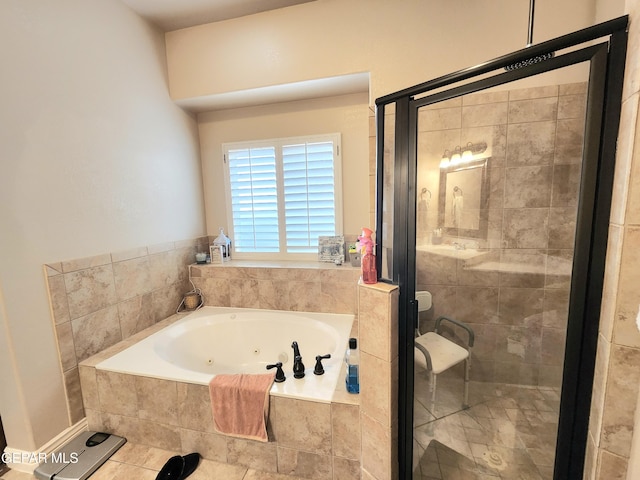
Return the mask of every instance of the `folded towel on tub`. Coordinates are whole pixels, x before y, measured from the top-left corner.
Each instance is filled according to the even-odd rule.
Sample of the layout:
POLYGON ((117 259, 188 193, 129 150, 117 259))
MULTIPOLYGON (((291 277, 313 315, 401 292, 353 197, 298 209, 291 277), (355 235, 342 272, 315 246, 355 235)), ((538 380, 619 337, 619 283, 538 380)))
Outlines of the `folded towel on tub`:
POLYGON ((215 429, 220 433, 237 437, 267 442, 268 438, 266 426, 269 412, 269 394, 274 378, 274 372, 265 374, 218 374, 209 382, 209 388, 215 429))

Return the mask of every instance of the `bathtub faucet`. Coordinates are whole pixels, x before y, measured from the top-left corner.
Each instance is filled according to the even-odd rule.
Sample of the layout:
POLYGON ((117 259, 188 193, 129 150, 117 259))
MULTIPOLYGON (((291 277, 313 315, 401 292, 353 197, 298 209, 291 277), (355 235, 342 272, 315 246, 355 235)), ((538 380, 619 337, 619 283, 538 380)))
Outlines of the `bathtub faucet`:
POLYGON ((303 378, 305 375, 305 368, 302 362, 302 358, 299 349, 298 344, 295 340, 291 345, 294 351, 294 363, 293 368, 294 378, 303 378))

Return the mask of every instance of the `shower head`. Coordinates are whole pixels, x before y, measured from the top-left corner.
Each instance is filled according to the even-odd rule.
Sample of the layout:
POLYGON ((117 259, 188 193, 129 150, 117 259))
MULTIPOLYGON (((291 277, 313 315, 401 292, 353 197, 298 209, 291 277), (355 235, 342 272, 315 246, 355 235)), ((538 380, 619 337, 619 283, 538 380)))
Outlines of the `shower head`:
MULTIPOLYGON (((548 60, 554 57, 555 52, 550 52, 511 64, 504 67, 505 71, 510 71, 536 64, 543 61, 548 60)), ((533 28, 534 20, 535 0, 530 0, 528 33, 526 47, 530 47, 533 43, 533 28)))

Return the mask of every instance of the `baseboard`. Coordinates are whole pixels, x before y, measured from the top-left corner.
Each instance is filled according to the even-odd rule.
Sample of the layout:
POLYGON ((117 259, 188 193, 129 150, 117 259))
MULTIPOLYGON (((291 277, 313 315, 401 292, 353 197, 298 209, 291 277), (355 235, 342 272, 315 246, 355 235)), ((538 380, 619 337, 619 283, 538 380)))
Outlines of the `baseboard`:
POLYGON ((46 444, 36 451, 28 451, 12 448, 7 446, 2 454, 2 458, 5 464, 12 470, 32 474, 37 467, 47 459, 49 455, 57 450, 81 432, 88 430, 87 420, 84 418, 65 430, 46 444))

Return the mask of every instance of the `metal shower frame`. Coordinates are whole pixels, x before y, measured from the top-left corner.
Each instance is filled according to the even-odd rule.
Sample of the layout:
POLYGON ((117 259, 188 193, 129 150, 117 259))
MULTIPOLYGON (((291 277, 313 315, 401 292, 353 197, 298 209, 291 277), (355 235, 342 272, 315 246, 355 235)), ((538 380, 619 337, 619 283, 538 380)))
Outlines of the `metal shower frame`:
POLYGON ((417 112, 419 107, 481 90, 577 63, 590 62, 582 175, 580 186, 562 389, 554 471, 554 480, 581 480, 583 474, 596 352, 613 182, 616 145, 620 116, 627 38, 628 16, 623 16, 497 58, 376 99, 377 151, 376 216, 378 272, 382 272, 383 250, 388 254, 389 278, 379 279, 399 286, 399 327, 398 440, 399 480, 412 479, 413 448, 414 330, 417 319, 417 303, 415 299, 416 173, 417 112), (385 108, 391 105, 395 106, 392 249, 384 244, 383 231, 385 108), (504 68, 538 56, 548 56, 545 61, 500 73, 504 68), (570 50, 551 59, 552 54, 563 49, 570 50))

